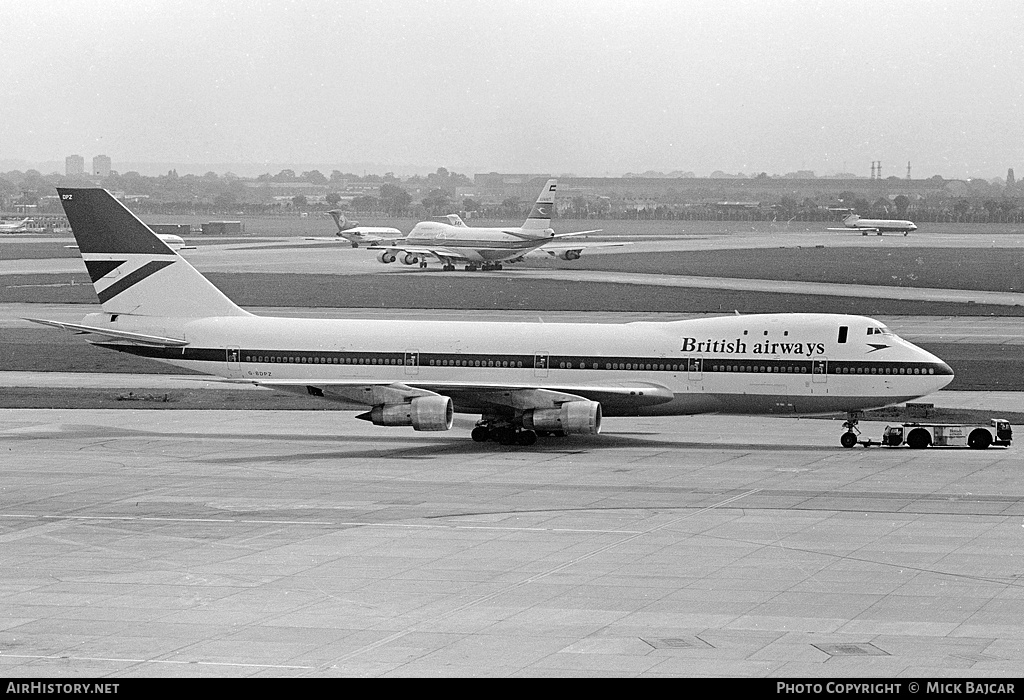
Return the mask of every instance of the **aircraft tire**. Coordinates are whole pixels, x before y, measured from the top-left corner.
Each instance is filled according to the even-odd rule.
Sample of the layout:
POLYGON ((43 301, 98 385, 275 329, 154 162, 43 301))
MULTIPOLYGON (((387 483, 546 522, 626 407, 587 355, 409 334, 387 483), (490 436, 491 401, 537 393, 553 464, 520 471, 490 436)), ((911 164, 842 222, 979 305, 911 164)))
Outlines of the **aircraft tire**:
POLYGON ((981 429, 976 429, 970 433, 968 440, 969 448, 982 450, 987 448, 991 445, 992 441, 991 435, 988 431, 981 429))
POLYGON ((494 439, 502 445, 512 445, 516 444, 517 438, 516 432, 513 428, 503 427, 504 428, 499 428, 494 431, 494 439))
POLYGON ((529 446, 535 444, 537 440, 537 436, 534 431, 524 430, 518 434, 517 439, 518 444, 522 446, 529 446))
POLYGON ((473 429, 471 433, 472 439, 476 442, 486 442, 491 436, 491 432, 486 426, 478 426, 473 429))
POLYGON ((855 433, 851 432, 847 432, 842 434, 840 441, 842 447, 846 448, 850 448, 854 447, 857 443, 857 438, 855 433))

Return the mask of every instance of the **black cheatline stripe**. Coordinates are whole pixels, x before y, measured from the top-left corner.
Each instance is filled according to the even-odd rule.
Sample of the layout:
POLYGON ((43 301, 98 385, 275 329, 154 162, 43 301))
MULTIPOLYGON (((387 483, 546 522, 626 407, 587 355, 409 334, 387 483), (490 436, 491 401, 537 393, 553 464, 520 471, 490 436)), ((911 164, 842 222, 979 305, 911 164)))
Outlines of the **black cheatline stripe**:
POLYGON ((146 264, 103 290, 98 292, 100 302, 104 303, 124 291, 158 271, 169 265, 173 264, 174 260, 155 260, 146 264))
POLYGON ((110 272, 126 262, 125 260, 86 260, 85 264, 91 279, 94 283, 105 276, 110 272))
MULTIPOLYGON (((471 368, 545 369, 543 362, 537 362, 535 355, 509 354, 449 354, 418 352, 414 361, 407 352, 339 352, 242 349, 238 352, 239 362, 254 364, 307 364, 402 366, 408 362, 418 367, 471 368)), ((778 375, 814 373, 814 360, 757 360, 750 358, 706 358, 694 365, 692 358, 581 356, 546 355, 546 370, 592 370, 702 372, 706 374, 735 373, 778 375)), ((947 365, 925 362, 892 362, 843 360, 827 362, 828 375, 904 376, 915 371, 942 376, 952 374, 947 365)), ((153 358, 219 362, 227 361, 226 350, 217 348, 171 348, 131 345, 108 342, 97 345, 136 355, 153 358)))

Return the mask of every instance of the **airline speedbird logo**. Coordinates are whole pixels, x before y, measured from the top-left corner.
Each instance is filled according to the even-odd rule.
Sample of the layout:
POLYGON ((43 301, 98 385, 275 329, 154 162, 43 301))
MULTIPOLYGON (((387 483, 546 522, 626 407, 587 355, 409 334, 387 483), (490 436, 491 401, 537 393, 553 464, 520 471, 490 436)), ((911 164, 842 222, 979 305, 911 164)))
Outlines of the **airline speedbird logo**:
POLYGON ((113 260, 89 256, 85 263, 101 303, 105 302, 125 291, 162 269, 174 263, 177 257, 157 259, 150 255, 127 255, 127 259, 113 260))
POLYGON ((708 339, 701 342, 692 337, 683 337, 682 342, 681 352, 743 354, 784 355, 811 357, 825 354, 825 343, 784 342, 756 342, 748 352, 748 344, 739 338, 733 341, 708 339))

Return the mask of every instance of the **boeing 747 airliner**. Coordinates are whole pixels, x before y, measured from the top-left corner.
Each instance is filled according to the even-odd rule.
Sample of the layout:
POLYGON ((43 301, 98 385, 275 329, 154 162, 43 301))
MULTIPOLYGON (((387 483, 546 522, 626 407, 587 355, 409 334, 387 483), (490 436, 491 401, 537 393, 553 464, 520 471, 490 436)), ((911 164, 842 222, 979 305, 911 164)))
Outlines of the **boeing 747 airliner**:
MULTIPOLYGON (((107 191, 96 188, 59 188, 59 195, 102 308, 77 323, 40 320, 36 322, 93 335, 95 345, 242 382, 293 392, 364 411, 358 417, 380 426, 408 426, 416 430, 449 431, 455 412, 480 415, 472 439, 528 446, 544 435, 597 434, 605 417, 718 413, 790 415, 831 412, 852 412, 903 402, 935 392, 953 380, 953 370, 939 358, 896 336, 878 321, 862 316, 818 313, 742 315, 668 322, 598 323, 526 323, 286 318, 256 316, 238 307, 107 191)), ((856 436, 848 431, 841 441, 846 446, 856 445, 856 436)))

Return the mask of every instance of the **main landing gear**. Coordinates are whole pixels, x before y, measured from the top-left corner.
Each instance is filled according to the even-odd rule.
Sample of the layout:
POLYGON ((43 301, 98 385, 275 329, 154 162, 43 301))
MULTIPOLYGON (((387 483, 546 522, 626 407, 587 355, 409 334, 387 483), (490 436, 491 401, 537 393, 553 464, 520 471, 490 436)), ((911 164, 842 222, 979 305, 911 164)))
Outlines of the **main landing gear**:
MULTIPOLYGON (((502 263, 495 263, 485 262, 480 264, 474 263, 469 263, 463 268, 467 271, 475 272, 479 270, 486 271, 491 271, 495 270, 499 271, 503 269, 502 263)), ((452 266, 451 270, 454 270, 454 266, 452 266)))
POLYGON ((561 437, 565 435, 563 431, 536 431, 524 429, 521 425, 516 425, 510 422, 501 420, 490 420, 486 419, 478 422, 470 435, 475 442, 495 441, 500 444, 509 446, 513 445, 528 446, 535 444, 539 437, 556 436, 561 437))

